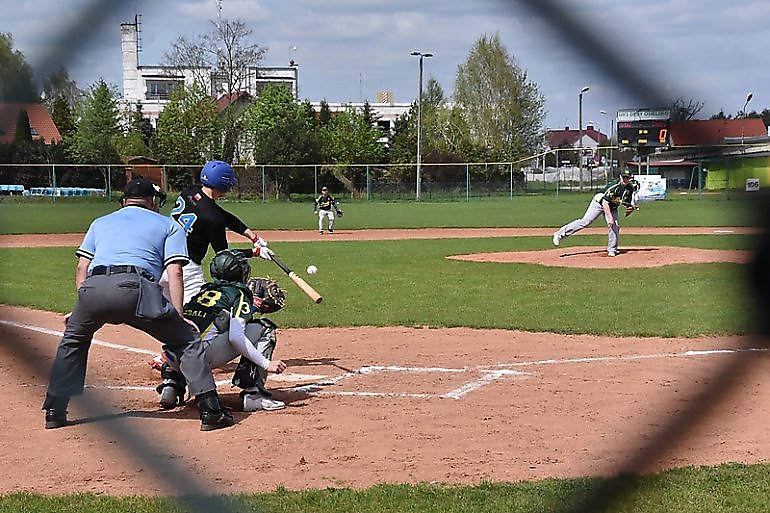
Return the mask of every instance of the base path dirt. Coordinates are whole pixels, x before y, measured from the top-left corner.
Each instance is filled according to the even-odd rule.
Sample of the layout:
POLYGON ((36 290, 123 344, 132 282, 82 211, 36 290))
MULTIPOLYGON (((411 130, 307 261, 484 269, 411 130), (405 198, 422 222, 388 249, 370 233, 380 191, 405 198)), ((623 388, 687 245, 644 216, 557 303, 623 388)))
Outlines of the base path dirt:
MULTIPOLYGON (((98 332, 90 353, 86 394, 73 400, 68 413, 73 425, 44 431, 42 405, 50 365, 61 336, 62 320, 58 314, 0 305, 0 383, 5 393, 5 414, 0 417, 0 494, 25 490, 46 494, 87 492, 114 495, 156 495, 269 491, 281 485, 289 489, 362 488, 381 483, 418 483, 475 484, 480 482, 609 475, 622 469, 649 472, 689 465, 711 465, 727 462, 756 463, 770 461, 768 440, 770 353, 762 342, 743 337, 675 339, 602 337, 496 330, 402 328, 280 329, 276 355, 290 366, 285 374, 269 377, 268 388, 289 406, 281 411, 243 413, 237 391, 229 383, 234 367, 216 371, 221 397, 234 412, 236 426, 208 433, 200 432, 196 408, 192 404, 170 411, 159 410, 155 388, 160 376, 147 364, 160 346, 147 335, 124 326, 107 326, 98 332)), ((560 247, 541 251, 544 261, 565 258, 562 253, 589 249, 560 247)), ((613 258, 597 256, 599 260, 619 262, 635 251, 613 258)))

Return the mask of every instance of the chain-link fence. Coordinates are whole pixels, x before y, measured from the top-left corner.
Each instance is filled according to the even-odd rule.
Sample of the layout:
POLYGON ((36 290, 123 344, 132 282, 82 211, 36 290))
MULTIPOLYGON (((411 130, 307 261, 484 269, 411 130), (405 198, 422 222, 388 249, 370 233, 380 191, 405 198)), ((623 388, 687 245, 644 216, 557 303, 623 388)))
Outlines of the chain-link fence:
MULTIPOLYGON (((588 166, 582 169, 575 165, 541 166, 544 162, 540 157, 534 157, 518 163, 426 163, 421 166, 421 201, 468 201, 536 193, 549 194, 600 188, 613 178, 614 170, 608 166, 588 166)), ((322 186, 327 186, 335 195, 352 200, 369 201, 416 200, 417 169, 415 164, 319 165, 234 165, 240 183, 233 190, 233 196, 271 200, 300 200, 317 195, 322 186)), ((167 191, 175 192, 198 181, 201 165, 163 166, 150 164, 128 165, 104 164, 100 165, 50 164, 20 165, 0 165, 0 184, 9 186, 4 193, 55 198, 71 196, 102 196, 109 198, 120 193, 127 180, 140 175, 150 178, 167 191)))

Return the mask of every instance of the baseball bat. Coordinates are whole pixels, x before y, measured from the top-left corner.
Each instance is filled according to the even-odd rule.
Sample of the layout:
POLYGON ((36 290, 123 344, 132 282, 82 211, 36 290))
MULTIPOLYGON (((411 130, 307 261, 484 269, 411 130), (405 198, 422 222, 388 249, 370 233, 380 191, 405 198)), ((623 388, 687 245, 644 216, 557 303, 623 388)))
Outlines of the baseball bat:
POLYGON ((311 286, 303 279, 277 258, 274 253, 271 257, 273 262, 286 273, 289 278, 312 300, 316 303, 322 302, 322 296, 311 286))

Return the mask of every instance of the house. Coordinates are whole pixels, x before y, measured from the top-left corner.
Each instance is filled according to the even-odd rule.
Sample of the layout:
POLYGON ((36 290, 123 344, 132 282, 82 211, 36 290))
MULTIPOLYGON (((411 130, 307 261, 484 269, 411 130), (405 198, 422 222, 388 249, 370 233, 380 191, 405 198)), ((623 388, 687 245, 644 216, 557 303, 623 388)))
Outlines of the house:
POLYGON ((15 137, 17 121, 22 110, 26 111, 29 119, 32 140, 45 142, 46 144, 59 143, 62 141, 61 135, 46 107, 39 103, 24 103, 4 102, 0 101, 0 144, 5 144, 12 143, 15 137))
MULTIPOLYGON (((577 129, 570 129, 568 126, 560 130, 548 130, 546 135, 549 148, 580 148, 580 131, 577 129)), ((585 149, 590 148, 593 150, 600 146, 607 146, 610 142, 609 138, 604 134, 596 130, 594 126, 589 124, 583 131, 583 142, 582 147, 585 149)))
MULTIPOLYGON (((592 124, 588 124, 583 131, 582 145, 584 157, 584 164, 589 165, 600 162, 600 156, 598 149, 602 147, 608 147, 611 143, 609 138, 604 134, 596 130, 592 124)), ((580 130, 576 129, 571 129, 567 125, 564 129, 558 130, 548 130, 546 133, 546 138, 548 149, 567 148, 579 149, 581 147, 580 140, 580 130)))

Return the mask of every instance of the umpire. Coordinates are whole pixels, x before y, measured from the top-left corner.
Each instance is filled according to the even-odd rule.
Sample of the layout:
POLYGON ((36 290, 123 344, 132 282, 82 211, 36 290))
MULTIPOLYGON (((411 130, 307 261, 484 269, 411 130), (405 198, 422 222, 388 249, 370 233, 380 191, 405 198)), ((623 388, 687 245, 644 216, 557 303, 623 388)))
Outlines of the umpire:
POLYGON ((167 199, 159 187, 141 176, 127 182, 119 210, 93 221, 75 254, 79 257, 76 273, 77 302, 69 317, 52 366, 47 393, 44 403, 46 429, 59 428, 67 424, 66 410, 71 396, 83 394, 88 353, 94 333, 105 324, 126 324, 145 332, 162 342, 165 353, 171 358, 176 358, 199 407, 202 432, 232 426, 234 417, 222 408, 210 368, 207 363, 197 330, 182 317, 183 305, 182 266, 189 261, 185 233, 172 218, 157 213, 167 199), (171 302, 162 295, 158 282, 164 267, 168 271, 171 302))

